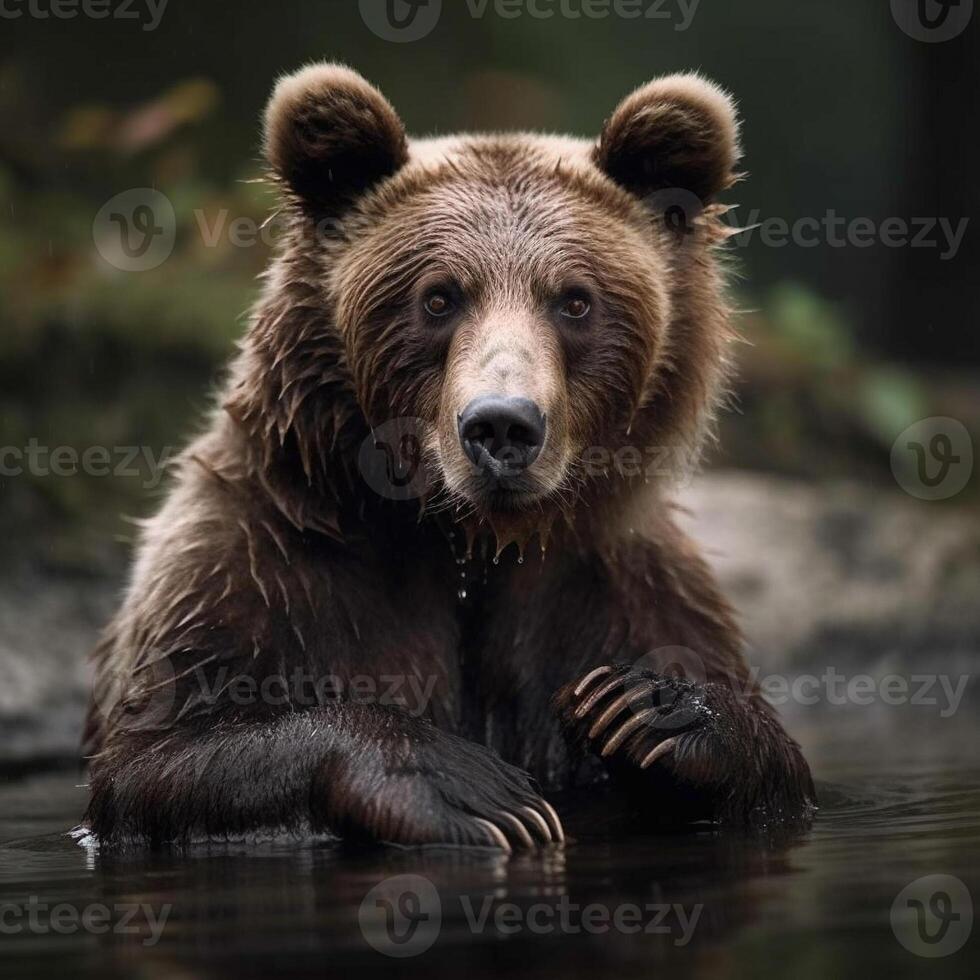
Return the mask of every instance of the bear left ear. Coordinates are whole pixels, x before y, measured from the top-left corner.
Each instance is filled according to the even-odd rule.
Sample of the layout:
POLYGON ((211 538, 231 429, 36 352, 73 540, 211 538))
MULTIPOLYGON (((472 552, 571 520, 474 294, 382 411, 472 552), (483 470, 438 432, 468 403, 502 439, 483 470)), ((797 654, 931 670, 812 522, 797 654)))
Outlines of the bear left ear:
POLYGON ((735 182, 734 167, 740 156, 738 121, 733 100, 716 85, 696 74, 679 74, 656 79, 641 87, 625 98, 607 121, 594 151, 595 164, 620 186, 641 197, 668 188, 676 188, 693 194, 704 204, 735 182))
POLYGON ((275 172, 302 200, 321 211, 336 212, 403 166, 408 156, 405 128, 397 114, 382 94, 357 73, 341 65, 318 62, 278 81, 265 112, 264 144, 266 157, 275 172))

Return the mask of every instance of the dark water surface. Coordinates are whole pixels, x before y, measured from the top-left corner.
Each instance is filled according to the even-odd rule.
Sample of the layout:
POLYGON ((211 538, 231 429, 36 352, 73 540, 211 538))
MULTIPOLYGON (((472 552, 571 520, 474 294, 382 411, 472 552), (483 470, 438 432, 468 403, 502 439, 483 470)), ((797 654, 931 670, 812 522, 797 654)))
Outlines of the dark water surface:
MULTIPOLYGON (((85 849, 64 835, 84 808, 86 792, 74 771, 6 778, 0 785, 0 977, 89 976, 167 978, 286 975, 337 977, 389 972, 470 978, 500 975, 625 977, 690 976, 891 977, 895 976, 980 976, 977 931, 952 955, 926 957, 907 950, 895 935, 893 905, 904 888, 925 875, 953 875, 976 900, 980 893, 980 770, 972 724, 938 751, 931 733, 904 727, 870 734, 826 724, 803 739, 819 779, 822 808, 812 831, 792 841, 761 841, 708 833, 663 837, 618 837, 587 826, 564 851, 505 859, 482 852, 384 850, 352 853, 330 844, 269 843, 215 847, 193 853, 114 856, 85 849)), ((925 917, 920 952, 942 951, 969 927, 970 904, 944 880, 914 887, 900 902, 898 933, 912 935, 925 908, 942 918, 925 917)))

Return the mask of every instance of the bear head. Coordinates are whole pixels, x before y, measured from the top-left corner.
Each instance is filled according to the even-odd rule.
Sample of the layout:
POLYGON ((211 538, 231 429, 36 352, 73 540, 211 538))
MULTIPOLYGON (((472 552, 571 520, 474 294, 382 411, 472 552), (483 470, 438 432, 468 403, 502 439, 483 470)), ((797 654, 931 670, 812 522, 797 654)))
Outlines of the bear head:
POLYGON ((265 482, 302 523, 311 523, 357 467, 358 448, 392 420, 410 420, 424 475, 420 498, 462 520, 500 525, 574 514, 582 500, 593 504, 691 466, 723 390, 731 335, 718 247, 730 235, 716 197, 733 183, 740 149, 734 103, 718 87, 694 74, 663 77, 638 88, 613 111, 596 140, 517 134, 410 139, 391 104, 358 74, 340 65, 315 64, 279 81, 265 113, 265 154, 282 195, 286 231, 236 367, 226 408, 246 434, 265 482))

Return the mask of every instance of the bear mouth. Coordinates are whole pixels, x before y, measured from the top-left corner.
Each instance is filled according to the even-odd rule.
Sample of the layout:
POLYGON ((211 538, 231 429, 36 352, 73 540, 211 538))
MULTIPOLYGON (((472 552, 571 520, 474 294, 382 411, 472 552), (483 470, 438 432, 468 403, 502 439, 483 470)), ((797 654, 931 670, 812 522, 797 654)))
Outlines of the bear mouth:
POLYGON ((464 494, 477 510, 486 513, 511 513, 521 511, 533 506, 539 505, 544 493, 537 480, 526 473, 513 476, 482 473, 473 475, 464 490, 464 494))

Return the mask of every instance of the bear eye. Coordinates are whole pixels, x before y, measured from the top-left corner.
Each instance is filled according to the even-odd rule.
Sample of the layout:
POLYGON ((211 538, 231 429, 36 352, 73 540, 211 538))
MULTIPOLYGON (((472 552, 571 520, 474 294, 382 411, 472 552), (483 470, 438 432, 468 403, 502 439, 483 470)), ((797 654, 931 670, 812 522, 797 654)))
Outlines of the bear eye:
POLYGON ((560 309, 561 315, 571 319, 582 319, 590 312, 591 306, 588 300, 582 297, 578 296, 566 299, 560 309))
POLYGON ((445 293, 439 292, 434 292, 426 298, 423 305, 427 313, 432 316, 438 318, 444 317, 451 313, 453 309, 453 304, 451 300, 445 293))

